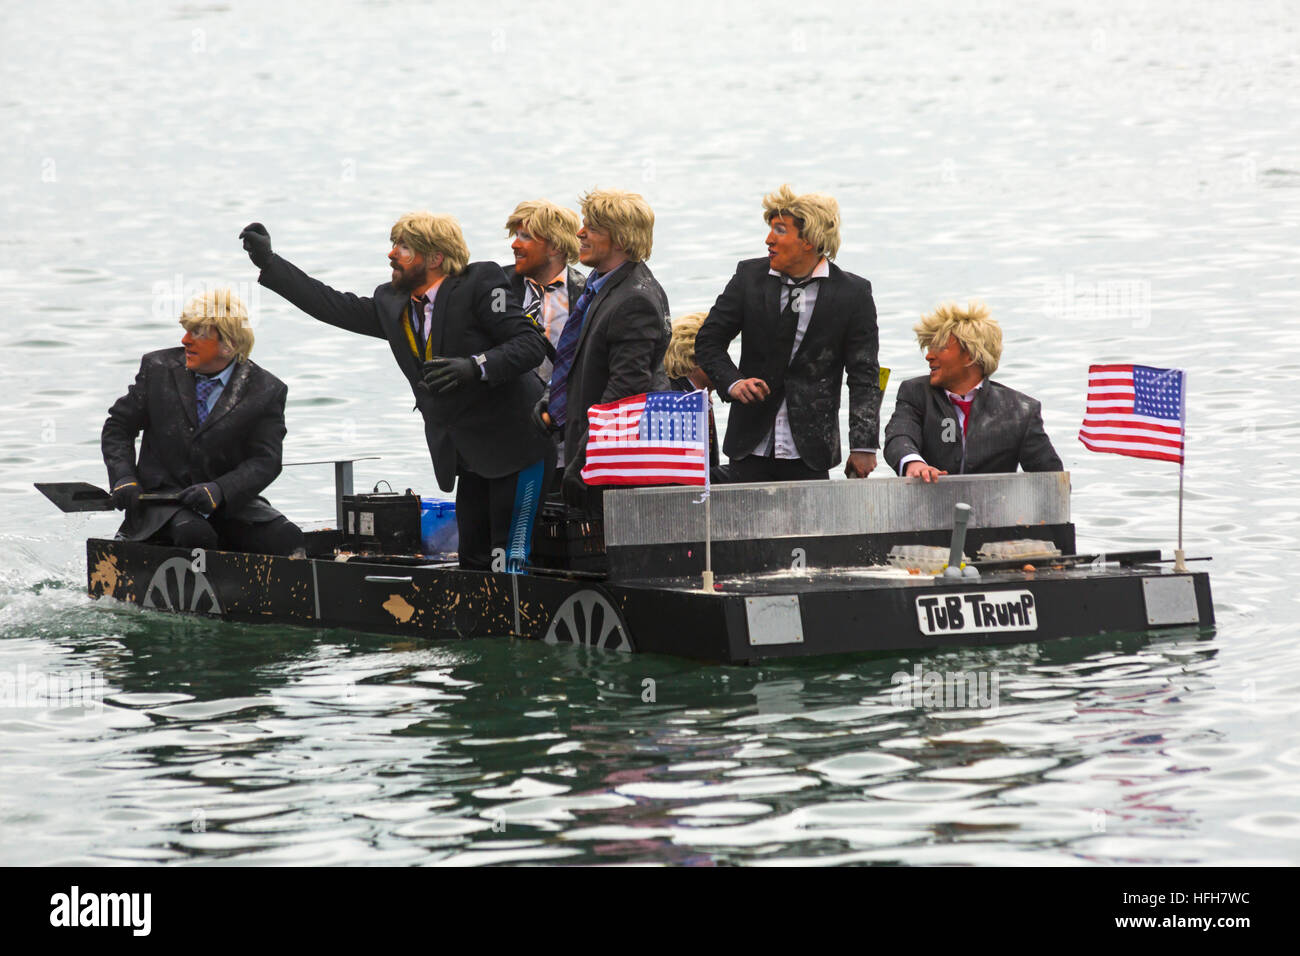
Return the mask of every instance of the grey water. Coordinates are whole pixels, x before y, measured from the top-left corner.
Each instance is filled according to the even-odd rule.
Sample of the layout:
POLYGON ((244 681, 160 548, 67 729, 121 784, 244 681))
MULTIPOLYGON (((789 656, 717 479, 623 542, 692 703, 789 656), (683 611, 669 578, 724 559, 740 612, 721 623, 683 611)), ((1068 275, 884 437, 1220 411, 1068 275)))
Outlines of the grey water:
MULTIPOLYGON (((642 862, 692 864, 1295 864, 1300 857, 1300 609, 1297 603, 1300 149, 1300 39, 1291 5, 1190 3, 584 4, 349 2, 273 5, 219 2, 6 4, 0 96, 0 818, 0 864, 250 863, 451 864, 642 862), (335 287, 366 294, 387 277, 388 227, 404 210, 426 208, 458 216, 475 259, 509 260, 503 221, 518 200, 545 196, 569 205, 595 184, 643 192, 657 213, 653 267, 677 314, 708 307, 740 259, 762 254, 761 195, 784 182, 837 196, 845 224, 838 264, 873 281, 884 363, 899 381, 924 369, 909 327, 942 300, 984 299, 1005 327, 1001 380, 1042 400, 1047 429, 1072 476, 1081 549, 1175 546, 1178 467, 1086 451, 1077 439, 1088 363, 1125 360, 1189 371, 1185 549, 1211 561, 1218 627, 882 658, 847 657, 738 668, 495 639, 441 643, 151 615, 86 597, 84 538, 112 534, 114 515, 60 515, 30 487, 34 480, 105 480, 97 439, 107 406, 127 388, 142 352, 176 344, 185 292, 204 283, 233 283, 257 310, 255 359, 290 384, 286 461, 365 453, 357 483, 434 489, 420 426, 385 345, 316 324, 262 289, 235 236, 249 220, 265 222, 280 253, 335 287), (996 707, 900 698, 898 678, 916 671, 997 675, 996 707), (94 706, 70 706, 65 690, 81 687, 94 706)), ((328 468, 288 468, 266 494, 285 513, 307 522, 331 515, 328 468)))

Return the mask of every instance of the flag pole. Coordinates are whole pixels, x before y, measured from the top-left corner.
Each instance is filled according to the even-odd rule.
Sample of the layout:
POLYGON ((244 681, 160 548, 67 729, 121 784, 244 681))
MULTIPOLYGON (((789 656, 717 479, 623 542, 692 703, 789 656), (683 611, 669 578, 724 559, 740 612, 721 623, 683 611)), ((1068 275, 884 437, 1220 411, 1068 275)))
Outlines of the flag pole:
POLYGON ((1178 537, 1175 558, 1174 571, 1180 573, 1188 573, 1183 546, 1184 479, 1184 472, 1187 449, 1186 405, 1187 387, 1187 371, 1181 371, 1182 381, 1180 391, 1180 407, 1182 451, 1179 462, 1178 525, 1178 537))
POLYGON ((706 495, 705 500, 705 568, 702 574, 702 588, 711 593, 714 586, 713 573, 711 567, 711 495, 706 495))
POLYGON ((714 592, 714 520, 712 520, 712 489, 712 476, 708 467, 710 460, 708 456, 708 448, 711 444, 710 431, 708 431, 708 417, 714 400, 708 389, 701 389, 704 394, 703 409, 699 415, 699 432, 703 437, 702 451, 705 455, 705 570, 699 577, 699 585, 709 593, 714 592))

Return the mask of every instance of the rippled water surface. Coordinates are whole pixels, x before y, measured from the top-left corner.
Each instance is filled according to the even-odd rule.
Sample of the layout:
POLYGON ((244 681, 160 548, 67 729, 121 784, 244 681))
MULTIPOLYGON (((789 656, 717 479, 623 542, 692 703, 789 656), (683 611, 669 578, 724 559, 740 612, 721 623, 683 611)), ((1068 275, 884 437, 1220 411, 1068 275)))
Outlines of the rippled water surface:
MULTIPOLYGON (((11 693, 0 710, 0 863, 264 862, 351 863, 1293 863, 1300 861, 1300 657, 1297 625, 1297 373, 1300 42, 1288 5, 1142 4, 825 7, 756 3, 554 10, 533 4, 422 5, 370 1, 271 10, 252 3, 25 5, 4 11, 0 268, 0 689, 97 679, 103 705, 89 710, 11 693), (199 281, 239 282, 258 308, 256 359, 290 384, 288 460, 372 452, 357 481, 433 488, 420 428, 386 347, 312 323, 270 293, 259 295, 235 234, 253 218, 267 223, 278 251, 335 286, 365 293, 386 277, 387 227, 405 209, 425 207, 458 215, 476 259, 509 256, 501 224, 517 200, 543 195, 568 203, 595 184, 640 190, 657 211, 653 266, 677 313, 709 305, 740 258, 762 253, 761 194, 784 181, 837 195, 845 218, 840 264, 874 282, 883 360, 900 380, 923 367, 908 332, 917 315, 945 298, 985 298, 1006 329, 1000 379, 1043 400, 1047 428, 1073 477, 1081 549, 1173 545, 1176 467, 1089 453, 1076 440, 1088 362, 1132 360, 1190 371, 1187 551, 1210 557, 1218 627, 910 657, 826 659, 737 669, 496 639, 420 644, 349 632, 246 627, 147 614, 86 598, 83 538, 112 533, 111 515, 61 516, 31 489, 32 480, 104 480, 97 438, 107 406, 126 388, 142 352, 177 342, 179 301, 199 281), (997 675, 997 707, 921 706, 896 694, 895 674, 917 668, 997 675), (602 43, 583 39, 596 22, 610 29, 602 43)), ((302 521, 329 516, 330 475, 290 468, 267 495, 302 521)))

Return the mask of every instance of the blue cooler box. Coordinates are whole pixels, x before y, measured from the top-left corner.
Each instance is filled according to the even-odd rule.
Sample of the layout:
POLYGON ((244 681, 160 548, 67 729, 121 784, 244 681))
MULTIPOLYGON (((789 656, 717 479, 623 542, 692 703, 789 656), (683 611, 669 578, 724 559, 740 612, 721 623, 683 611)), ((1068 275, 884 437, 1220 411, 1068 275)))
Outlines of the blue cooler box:
POLYGON ((422 550, 425 555, 448 555, 458 552, 458 535, 455 512, 455 502, 441 499, 421 498, 421 528, 422 550))

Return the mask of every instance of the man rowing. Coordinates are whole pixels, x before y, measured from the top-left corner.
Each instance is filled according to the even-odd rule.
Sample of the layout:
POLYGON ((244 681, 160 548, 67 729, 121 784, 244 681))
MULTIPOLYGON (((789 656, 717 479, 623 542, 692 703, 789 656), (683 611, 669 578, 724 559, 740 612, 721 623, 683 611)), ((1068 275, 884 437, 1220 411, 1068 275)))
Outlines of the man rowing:
POLYGON ((259 495, 281 473, 287 385, 248 359, 255 341, 244 304, 227 288, 196 296, 185 308, 179 320, 185 331, 181 346, 145 354, 133 385, 112 406, 102 431, 101 446, 115 505, 127 513, 117 537, 184 547, 254 552, 279 555, 303 554, 303 532, 259 495), (141 493, 176 493, 176 502, 141 504, 141 493), (134 441, 143 432, 138 459, 134 441))

